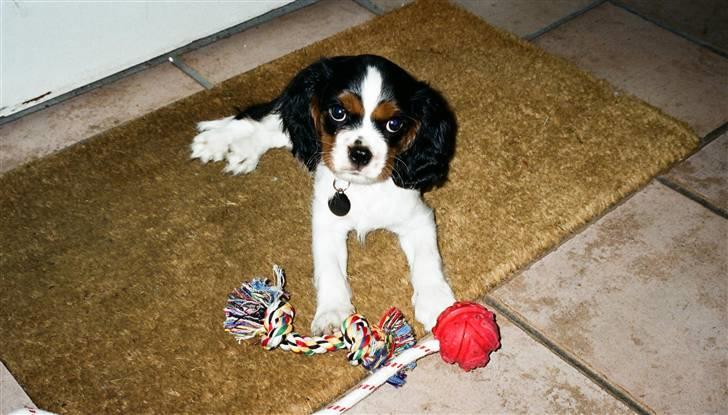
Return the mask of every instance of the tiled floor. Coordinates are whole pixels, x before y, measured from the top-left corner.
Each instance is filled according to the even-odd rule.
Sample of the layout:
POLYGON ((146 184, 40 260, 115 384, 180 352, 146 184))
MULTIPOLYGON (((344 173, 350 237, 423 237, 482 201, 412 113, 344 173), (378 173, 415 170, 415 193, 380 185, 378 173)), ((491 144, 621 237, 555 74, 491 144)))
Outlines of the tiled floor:
POLYGON ((29 160, 42 157, 103 131, 168 104, 183 97, 202 90, 201 86, 170 64, 164 64, 143 71, 69 100, 63 103, 29 115, 7 124, 0 125, 0 173, 10 170, 29 160))
POLYGON ((726 377, 728 366, 728 321, 726 317, 726 290, 728 221, 662 184, 653 183, 555 251, 491 294, 496 300, 519 313, 522 317, 560 346, 578 356, 597 372, 626 389, 635 397, 657 412, 688 413, 698 410, 702 413, 726 413, 726 377))
POLYGON ((34 408, 33 403, 17 382, 15 380, 2 362, 0 362, 0 414, 4 415, 15 409, 26 407, 34 408))
POLYGON ((728 101, 725 94, 728 89, 728 60, 707 49, 675 35, 618 7, 606 3, 536 39, 535 43, 549 52, 564 57, 597 76, 661 109, 665 112, 690 124, 701 137, 725 123, 728 112, 728 101))
MULTIPOLYGON (((496 310, 502 330, 503 346, 486 369, 466 374, 431 357, 421 362, 403 389, 382 388, 351 411, 355 413, 616 413, 628 412, 689 413, 728 413, 728 132, 728 59, 622 9, 617 3, 582 0, 454 0, 492 24, 526 38, 689 124, 707 143, 703 149, 643 189, 488 296, 485 301, 496 310)), ((7 171, 32 158, 37 158, 202 89, 171 65, 155 67, 59 105, 0 127, 0 172, 7 171), (112 103, 126 102, 122 109, 112 103)), ((370 18, 374 15, 350 0, 326 0, 181 57, 204 77, 215 83, 370 18)), ((29 400, 0 366, 0 414, 29 400)), ((398 7, 409 0, 371 0, 384 11, 398 7)))
POLYGON ((452 365, 445 365, 438 356, 430 356, 417 362, 419 366, 408 375, 406 386, 400 389, 382 387, 371 397, 355 406, 349 413, 358 414, 385 413, 426 413, 475 414, 508 413, 555 414, 563 412, 565 408, 581 413, 630 413, 629 408, 612 397, 572 367, 504 318, 498 318, 503 347, 485 369, 467 373, 452 365))
POLYGON ((321 39, 328 37, 347 28, 364 22, 374 15, 352 1, 324 0, 320 2, 293 13, 279 17, 273 22, 250 29, 206 47, 184 55, 183 58, 186 63, 197 70, 201 75, 212 82, 217 83, 321 39))

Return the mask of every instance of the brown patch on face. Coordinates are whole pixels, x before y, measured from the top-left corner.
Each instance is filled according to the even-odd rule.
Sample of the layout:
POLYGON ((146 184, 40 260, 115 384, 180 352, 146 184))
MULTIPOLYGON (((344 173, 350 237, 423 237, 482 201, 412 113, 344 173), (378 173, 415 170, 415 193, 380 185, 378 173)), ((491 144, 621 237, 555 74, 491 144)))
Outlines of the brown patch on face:
MULTIPOLYGON (((324 127, 325 119, 328 115, 327 111, 322 112, 314 98, 311 104, 311 112, 314 122, 322 147, 322 159, 325 165, 332 170, 334 170, 333 159, 333 152, 336 136, 328 133, 324 127)), ((337 96, 340 103, 349 114, 363 116, 363 106, 359 97, 353 93, 346 91, 337 96)))
POLYGON ((383 180, 391 176, 393 169, 396 156, 397 156, 407 150, 415 139, 417 135, 420 125, 419 121, 413 120, 407 120, 407 130, 401 140, 394 146, 389 146, 387 153, 387 157, 385 165, 378 177, 383 180))
POLYGON ((356 95, 350 92, 346 91, 338 96, 338 98, 341 104, 348 113, 359 117, 363 117, 364 112, 363 105, 360 98, 356 95))
MULTIPOLYGON (((391 175, 393 168, 395 159, 397 155, 405 151, 410 145, 416 136, 419 126, 418 122, 411 120, 407 120, 407 130, 400 141, 395 145, 388 148, 387 156, 385 166, 379 176, 380 179, 385 179, 391 175)), ((400 110, 394 101, 384 101, 379 103, 372 113, 372 118, 374 122, 380 124, 385 123, 392 118, 400 114, 400 110)))
MULTIPOLYGON (((393 169, 396 156, 407 150, 416 137, 419 126, 419 122, 412 120, 407 120, 407 131, 403 132, 403 136, 397 144, 389 147, 385 165, 378 177, 383 180, 387 178, 391 175, 393 169)), ((392 118, 400 114, 400 110, 394 101, 381 101, 372 113, 372 118, 374 122, 380 124, 385 123, 392 118)))
POLYGON ((323 118, 326 114, 322 114, 315 98, 311 102, 310 109, 315 128, 322 146, 322 158, 324 162, 329 168, 333 168, 332 157, 332 153, 335 137, 326 133, 323 128, 323 118))
POLYGON ((381 101, 372 113, 372 119, 378 123, 382 123, 387 121, 401 112, 398 107, 394 102, 390 101, 381 101))
MULTIPOLYGON (((375 109, 372 113, 372 118, 374 122, 379 124, 388 122, 392 118, 400 115, 400 108, 392 101, 382 101, 375 109)), ((407 127, 406 126, 407 131, 404 131, 402 139, 394 147, 390 147, 390 150, 395 150, 395 154, 399 154, 407 149, 416 136, 419 126, 419 122, 410 119, 406 119, 407 127)))

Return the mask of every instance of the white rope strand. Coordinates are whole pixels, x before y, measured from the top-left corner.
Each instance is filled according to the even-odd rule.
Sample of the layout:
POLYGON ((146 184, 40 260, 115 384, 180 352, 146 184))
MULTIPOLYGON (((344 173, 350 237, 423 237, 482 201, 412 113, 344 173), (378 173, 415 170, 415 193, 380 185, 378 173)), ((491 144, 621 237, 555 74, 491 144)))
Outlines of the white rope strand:
POLYGON ((438 340, 429 336, 424 338, 414 346, 404 351, 362 381, 339 399, 316 412, 315 415, 330 415, 343 413, 362 400, 387 381, 392 376, 409 364, 421 358, 439 351, 440 346, 438 340))

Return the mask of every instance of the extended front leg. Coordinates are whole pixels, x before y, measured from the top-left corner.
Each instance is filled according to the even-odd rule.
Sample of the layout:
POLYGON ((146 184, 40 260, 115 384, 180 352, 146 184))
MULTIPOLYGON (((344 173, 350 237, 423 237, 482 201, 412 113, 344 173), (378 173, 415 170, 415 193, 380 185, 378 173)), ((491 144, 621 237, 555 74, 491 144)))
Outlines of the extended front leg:
POLYGON ((412 300, 415 311, 415 317, 424 327, 428 333, 434 326, 440 313, 455 302, 453 293, 445 278, 442 268, 442 263, 437 244, 436 228, 432 211, 427 207, 424 212, 408 221, 405 225, 395 230, 399 236, 401 246, 408 260, 414 292, 412 300))
POLYGON ((351 293, 346 276, 347 260, 347 229, 335 225, 321 215, 331 216, 330 212, 317 211, 316 204, 314 204, 313 232, 313 246, 314 280, 317 297, 317 308, 311 328, 314 334, 330 333, 340 330, 341 322, 354 312, 354 308, 351 303, 351 293))
POLYGON ((260 116, 260 118, 253 118, 243 115, 236 117, 229 117, 217 120, 200 122, 197 126, 199 134, 195 136, 191 145, 192 152, 191 157, 199 159, 203 162, 227 160, 225 171, 234 174, 245 174, 254 170, 263 154, 271 149, 284 147, 291 148, 291 142, 288 134, 284 132, 279 114, 272 112, 260 116))

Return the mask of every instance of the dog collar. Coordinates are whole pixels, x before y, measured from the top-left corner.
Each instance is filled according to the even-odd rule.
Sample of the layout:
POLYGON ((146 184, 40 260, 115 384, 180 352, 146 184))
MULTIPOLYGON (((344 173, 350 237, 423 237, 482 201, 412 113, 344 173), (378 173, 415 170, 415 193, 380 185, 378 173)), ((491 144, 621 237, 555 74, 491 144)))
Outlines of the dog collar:
POLYGON ((334 214, 338 216, 343 216, 347 215, 351 208, 351 204, 349 199, 344 192, 349 188, 350 184, 351 183, 347 182, 346 186, 342 188, 337 186, 336 178, 333 182, 333 187, 335 191, 334 195, 328 200, 328 204, 330 211, 334 214))

